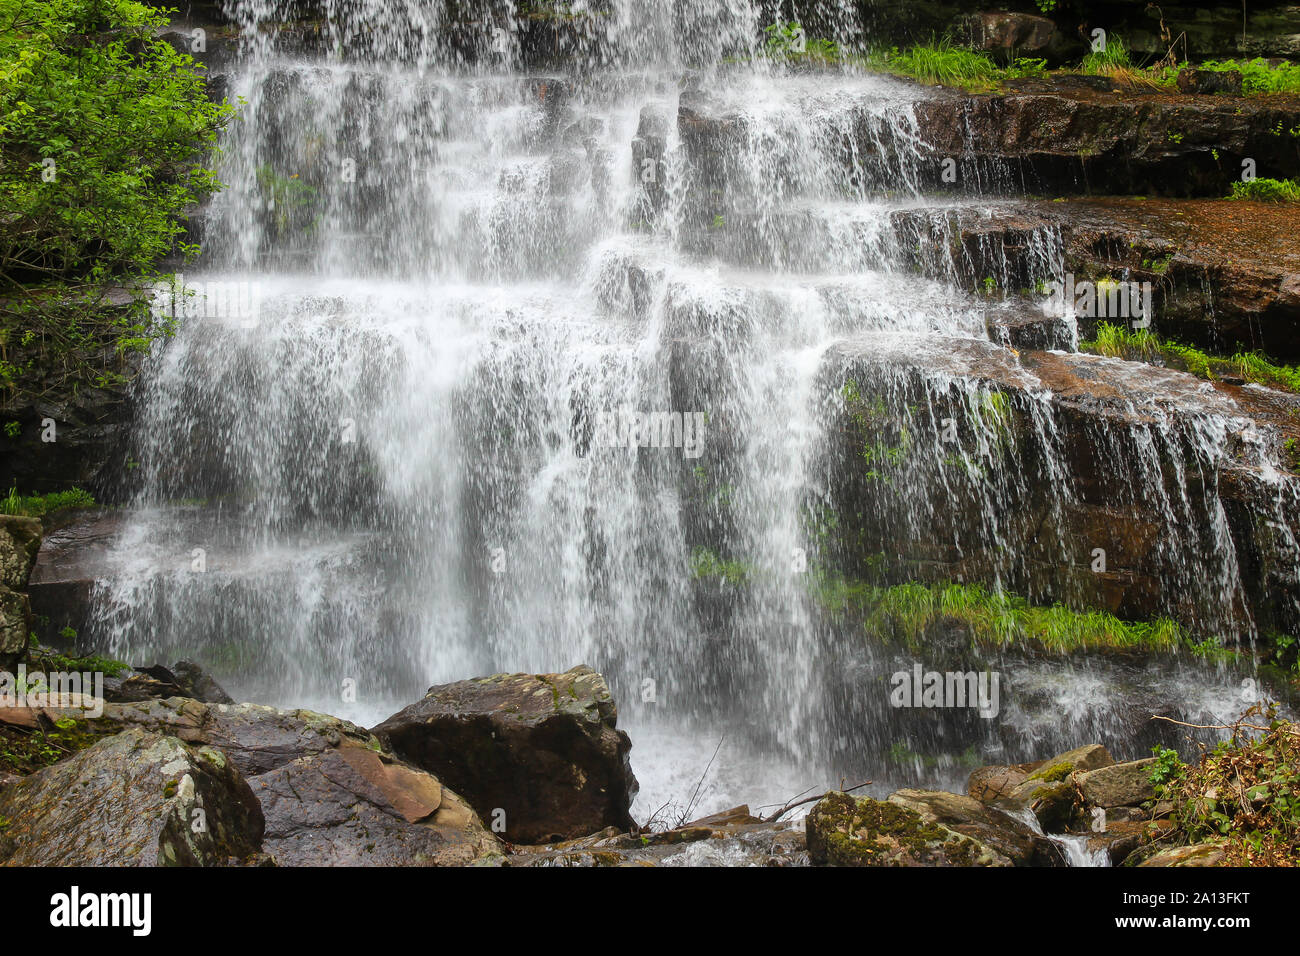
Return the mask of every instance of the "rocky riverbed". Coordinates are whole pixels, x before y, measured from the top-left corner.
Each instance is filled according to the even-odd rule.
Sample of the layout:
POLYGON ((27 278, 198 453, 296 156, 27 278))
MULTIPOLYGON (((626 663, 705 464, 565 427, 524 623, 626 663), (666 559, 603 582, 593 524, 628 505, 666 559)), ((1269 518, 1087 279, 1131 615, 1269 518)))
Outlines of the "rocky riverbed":
POLYGON ((234 703, 193 663, 114 677, 101 700, 53 700, 0 708, 0 731, 6 741, 59 730, 60 759, 29 774, 0 773, 0 863, 11 865, 684 866, 1067 866, 1071 861, 1068 840, 1080 841, 1094 864, 1189 865, 1214 859, 1186 848, 1161 850, 1157 841, 1171 808, 1158 802, 1149 759, 1118 763, 1098 744, 1027 764, 982 767, 972 773, 968 794, 902 789, 881 800, 831 791, 811 804, 803 820, 784 809, 761 818, 744 806, 675 824, 635 822, 628 813, 637 785, 627 759, 632 742, 617 727, 617 710, 603 678, 587 667, 547 675, 499 674, 439 687, 371 730, 322 713, 234 703), (154 696, 181 690, 198 696, 154 696))

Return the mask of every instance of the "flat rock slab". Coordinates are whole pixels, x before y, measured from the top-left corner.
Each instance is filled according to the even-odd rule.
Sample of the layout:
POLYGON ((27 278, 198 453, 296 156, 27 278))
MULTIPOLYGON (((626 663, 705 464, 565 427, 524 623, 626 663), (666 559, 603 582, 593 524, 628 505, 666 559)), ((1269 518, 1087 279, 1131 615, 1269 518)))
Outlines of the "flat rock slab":
POLYGON ((1191 846, 1179 847, 1163 851, 1149 857, 1137 865, 1140 867, 1210 867, 1222 865, 1225 855, 1223 848, 1212 844, 1202 844, 1191 846))
POLYGON ((633 825, 629 811, 637 786, 627 757, 631 744, 626 734, 616 729, 617 710, 603 677, 582 665, 559 675, 500 674, 431 688, 424 698, 373 728, 401 758, 429 772, 463 795, 484 819, 503 820, 505 837, 515 843, 536 844, 585 836, 612 825, 625 831, 633 825))
POLYGON ((239 864, 254 858, 261 847, 264 821, 260 805, 239 771, 217 749, 191 747, 177 739, 134 728, 116 735, 0 790, 0 817, 9 821, 0 834, 0 863, 13 866, 147 866, 239 864))
POLYGON ((1078 774, 1076 782, 1086 802, 1093 806, 1105 808, 1137 806, 1156 797, 1155 785, 1149 777, 1156 758, 1141 759, 1078 774))

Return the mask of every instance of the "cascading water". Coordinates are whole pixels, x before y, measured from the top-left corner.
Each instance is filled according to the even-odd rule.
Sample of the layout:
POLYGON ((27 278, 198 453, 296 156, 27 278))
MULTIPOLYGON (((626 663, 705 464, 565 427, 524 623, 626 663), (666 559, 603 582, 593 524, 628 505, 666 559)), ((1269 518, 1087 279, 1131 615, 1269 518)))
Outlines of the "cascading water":
MULTIPOLYGON (((993 658, 1008 682, 999 719, 892 711, 882 681, 912 664, 823 613, 808 584, 823 514, 844 492, 835 466, 846 379, 895 414, 956 400, 980 430, 963 468, 943 470, 953 451, 921 440, 888 501, 864 493, 883 529, 964 549, 1014 546, 1012 513, 1034 484, 1060 512, 1074 496, 1047 388, 1025 369, 1013 372, 1030 398, 1015 447, 1007 448, 993 389, 953 363, 954 343, 1007 357, 986 332, 987 304, 960 289, 951 270, 923 278, 899 217, 982 213, 922 196, 913 92, 890 80, 832 71, 797 75, 754 56, 774 12, 756 4, 611 4, 595 31, 568 37, 583 72, 531 73, 518 66, 527 26, 485 2, 475 16, 431 3, 329 2, 321 55, 298 57, 268 32, 286 5, 230 0, 249 41, 229 89, 247 102, 225 139, 219 174, 229 187, 212 202, 187 317, 141 376, 133 510, 97 592, 90 640, 126 658, 195 656, 242 698, 320 709, 372 725, 436 683, 505 670, 557 671, 585 661, 608 676, 634 742, 640 817, 687 795, 724 736, 701 808, 768 803, 851 776, 961 787, 971 760, 1021 759, 1100 738, 1124 752, 1150 746, 1132 715, 1175 707, 1186 716, 1232 717, 1239 678, 1189 660, 1154 669, 1123 660, 1043 662, 1009 650, 993 658), (670 415, 652 447, 615 447, 616 425, 632 412, 670 415), (975 499, 970 523, 944 525, 940 499, 975 499), (211 307, 214 288, 237 288, 236 309, 211 307)), ((1114 459, 1138 462, 1130 495, 1162 494, 1166 512, 1213 542, 1226 533, 1221 514, 1193 490, 1181 463, 1212 469, 1232 412, 1212 413, 1189 435, 1147 409, 1152 424, 1114 459)), ((1237 601, 1238 568, 1199 541, 1169 541, 1169 561, 1216 600, 1237 601)), ((1021 569, 1014 555, 988 565, 987 584, 1014 583, 1021 569)), ((1048 276, 1060 257, 1048 235, 1037 253, 1048 276)), ((1061 531, 1037 544, 1068 564, 1061 531)), ((849 39, 854 19, 845 11, 825 31, 849 39)))

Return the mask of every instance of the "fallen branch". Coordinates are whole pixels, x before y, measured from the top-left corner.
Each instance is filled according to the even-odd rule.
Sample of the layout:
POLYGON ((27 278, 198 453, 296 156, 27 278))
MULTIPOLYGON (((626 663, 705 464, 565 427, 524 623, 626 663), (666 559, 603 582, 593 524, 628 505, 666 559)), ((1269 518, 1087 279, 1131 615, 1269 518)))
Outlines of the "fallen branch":
MULTIPOLYGON (((797 799, 800 795, 798 794, 774 813, 768 816, 760 818, 764 823, 774 823, 785 814, 801 805, 820 800, 833 790, 829 790, 819 794, 801 799, 797 799)), ((869 785, 873 782, 869 780, 848 788, 843 788, 838 792, 850 793, 869 785)))

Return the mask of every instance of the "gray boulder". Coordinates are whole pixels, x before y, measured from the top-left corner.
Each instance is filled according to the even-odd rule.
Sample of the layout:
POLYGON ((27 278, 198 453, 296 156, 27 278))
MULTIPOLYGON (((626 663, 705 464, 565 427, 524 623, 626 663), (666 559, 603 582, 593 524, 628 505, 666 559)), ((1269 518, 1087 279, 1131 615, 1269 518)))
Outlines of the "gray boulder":
POLYGON ((0 790, 0 818, 7 822, 0 832, 0 863, 13 866, 150 866, 238 864, 255 859, 260 849, 264 823, 261 808, 243 777, 220 751, 207 747, 193 748, 174 738, 136 728, 117 734, 0 790))

